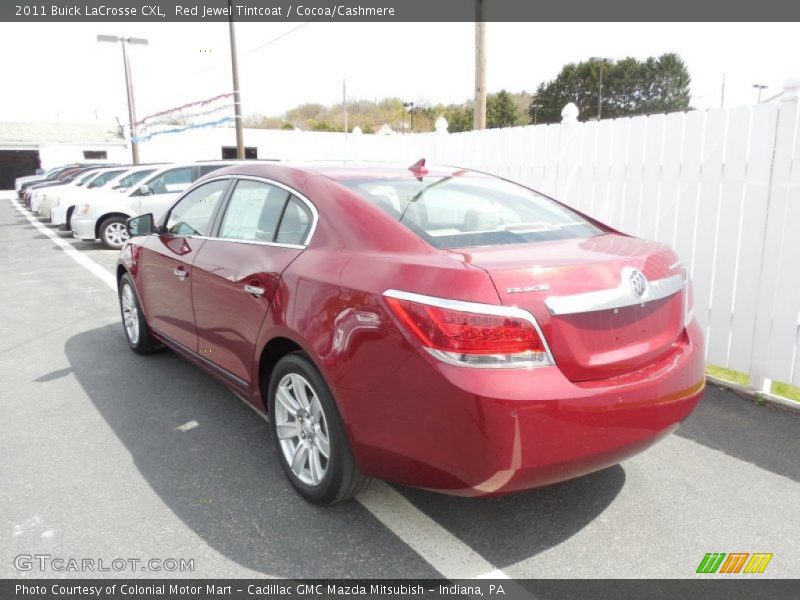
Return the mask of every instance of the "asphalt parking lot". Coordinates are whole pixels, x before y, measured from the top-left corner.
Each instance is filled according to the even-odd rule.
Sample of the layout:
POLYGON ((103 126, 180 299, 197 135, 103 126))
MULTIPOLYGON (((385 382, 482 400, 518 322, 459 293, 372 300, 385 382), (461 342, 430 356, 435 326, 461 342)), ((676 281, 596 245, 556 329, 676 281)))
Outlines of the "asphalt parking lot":
MULTIPOLYGON (((307 504, 295 494, 281 472, 264 420, 211 378, 168 351, 142 358, 128 351, 119 320, 116 295, 109 285, 117 254, 32 223, 5 195, 0 195, 0 507, 0 577, 86 576, 86 572, 18 571, 13 558, 23 554, 81 558, 194 559, 194 570, 168 576, 216 577, 468 577, 485 575, 548 578, 696 577, 695 570, 706 552, 769 552, 775 555, 762 577, 799 577, 800 416, 757 405, 717 388, 709 388, 705 400, 677 432, 643 454, 602 472, 550 487, 497 499, 462 499, 378 483, 356 501, 326 509, 307 504)), ((111 576, 165 576, 163 572, 126 570, 111 576)))

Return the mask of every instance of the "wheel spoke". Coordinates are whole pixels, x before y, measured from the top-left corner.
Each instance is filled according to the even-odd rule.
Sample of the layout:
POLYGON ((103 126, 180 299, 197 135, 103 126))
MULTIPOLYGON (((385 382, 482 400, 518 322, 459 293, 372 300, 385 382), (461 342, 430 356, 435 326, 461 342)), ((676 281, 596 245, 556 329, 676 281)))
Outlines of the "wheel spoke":
POLYGON ((299 408, 296 401, 290 392, 284 386, 279 386, 277 391, 276 398, 281 404, 292 416, 296 416, 299 408))
POLYGON ((302 444, 297 444, 291 466, 293 472, 299 476, 304 468, 308 458, 309 453, 307 445, 302 444))
POLYGON ((320 455, 320 450, 316 447, 312 447, 309 465, 310 472, 313 484, 317 485, 324 475, 324 471, 321 464, 320 455))
POLYGON ((322 408, 318 397, 315 394, 310 404, 309 413, 318 421, 322 416, 322 408))
POLYGON ((301 427, 297 421, 292 421, 281 424, 276 425, 277 434, 279 439, 291 439, 299 436, 301 431, 301 427))
POLYGON ((307 394, 305 382, 302 378, 296 375, 292 375, 291 378, 293 393, 300 407, 304 410, 309 410, 310 403, 307 394))
POLYGON ((328 437, 326 433, 321 430, 321 428, 317 427, 315 437, 316 446, 318 447, 320 452, 324 457, 329 458, 330 454, 330 446, 328 437))

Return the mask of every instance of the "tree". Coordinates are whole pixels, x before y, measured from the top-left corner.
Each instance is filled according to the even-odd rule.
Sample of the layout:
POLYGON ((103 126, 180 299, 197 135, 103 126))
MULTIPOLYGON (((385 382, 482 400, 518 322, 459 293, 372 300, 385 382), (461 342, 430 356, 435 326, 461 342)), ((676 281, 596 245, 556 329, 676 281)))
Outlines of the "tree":
POLYGON ((440 106, 435 108, 436 112, 444 117, 448 122, 448 132, 455 133, 473 130, 474 112, 472 104, 463 104, 461 105, 453 104, 446 106, 440 106))
POLYGON ((601 70, 602 74, 602 118, 611 118, 658 112, 668 112, 690 109, 690 77, 684 62, 675 53, 668 53, 657 58, 651 57, 641 62, 631 57, 616 61, 589 60, 565 65, 554 80, 540 84, 528 112, 533 117, 534 105, 542 106, 538 110, 537 121, 544 123, 559 122, 562 107, 570 102, 577 104, 582 120, 597 119, 598 98, 601 70))
POLYGON ((515 102, 511 95, 507 91, 503 89, 499 93, 490 95, 487 99, 487 128, 511 127, 520 124, 520 116, 515 102))

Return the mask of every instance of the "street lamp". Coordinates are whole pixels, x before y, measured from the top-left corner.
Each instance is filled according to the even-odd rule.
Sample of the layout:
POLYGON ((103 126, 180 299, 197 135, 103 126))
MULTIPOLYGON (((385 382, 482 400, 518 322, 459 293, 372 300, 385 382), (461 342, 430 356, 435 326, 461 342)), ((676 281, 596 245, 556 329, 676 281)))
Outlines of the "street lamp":
POLYGON ((414 128, 414 124, 413 120, 415 103, 413 102, 404 102, 403 105, 407 110, 410 114, 410 123, 411 131, 413 134, 414 128))
POLYGON ((600 64, 599 83, 598 88, 598 102, 597 121, 601 120, 602 110, 602 103, 603 81, 603 73, 605 62, 612 60, 608 58, 596 57, 591 57, 588 61, 600 64))
POLYGON ((138 144, 133 141, 136 136, 136 121, 132 79, 131 77, 127 49, 127 44, 142 45, 148 45, 148 40, 141 38, 125 37, 106 35, 97 35, 97 42, 121 43, 122 49, 124 68, 130 127, 131 147, 133 164, 139 164, 138 144))
POLYGON ((538 111, 539 109, 543 108, 543 105, 538 104, 534 104, 530 106, 533 110, 533 115, 534 121, 533 126, 537 125, 537 121, 538 111))
POLYGON ((768 88, 768 86, 763 84, 753 84, 753 88, 757 89, 758 90, 757 103, 760 104, 761 102, 762 92, 763 90, 768 88))

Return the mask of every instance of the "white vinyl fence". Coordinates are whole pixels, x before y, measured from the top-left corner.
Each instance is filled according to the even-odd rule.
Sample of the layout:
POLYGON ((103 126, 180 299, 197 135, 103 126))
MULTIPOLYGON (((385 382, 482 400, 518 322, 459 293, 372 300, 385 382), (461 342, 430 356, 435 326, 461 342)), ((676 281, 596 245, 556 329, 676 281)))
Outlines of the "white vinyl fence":
MULTIPOLYGON (((798 134, 798 85, 789 82, 780 100, 751 107, 687 112, 571 124, 544 125, 449 134, 443 132, 387 136, 255 130, 246 131, 246 145, 257 145, 260 157, 341 158, 413 162, 424 156, 429 162, 474 168, 517 181, 553 196, 623 232, 664 242, 674 247, 693 276, 695 314, 707 334, 707 362, 750 374, 752 387, 761 387, 771 379, 800 386, 800 354, 797 349, 800 326, 800 141, 798 134)), ((173 150, 162 147, 163 159, 173 150)), ((192 144, 200 153, 203 143, 192 144)))

